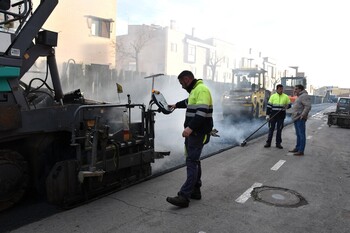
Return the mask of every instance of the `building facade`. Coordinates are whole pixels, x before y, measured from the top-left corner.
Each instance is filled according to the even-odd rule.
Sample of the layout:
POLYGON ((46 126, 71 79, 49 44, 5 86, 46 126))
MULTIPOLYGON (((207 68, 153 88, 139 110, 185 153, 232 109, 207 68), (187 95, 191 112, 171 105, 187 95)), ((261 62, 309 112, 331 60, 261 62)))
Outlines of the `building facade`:
POLYGON ((295 75, 295 70, 290 67, 278 65, 276 61, 270 57, 264 56, 257 50, 237 46, 229 42, 223 41, 217 38, 201 39, 195 36, 193 28, 192 34, 186 34, 177 30, 172 20, 169 27, 164 27, 157 25, 128 25, 128 34, 117 36, 116 42, 117 46, 116 66, 117 70, 128 71, 141 72, 149 75, 159 73, 171 76, 177 75, 180 71, 185 69, 190 70, 194 73, 196 77, 216 82, 229 84, 232 83, 233 70, 240 68, 256 68, 265 70, 265 88, 273 90, 279 82, 281 77, 295 75))
POLYGON ((233 56, 235 54, 233 45, 227 42, 212 38, 207 40, 198 39, 194 34, 189 35, 181 32, 172 27, 163 27, 156 25, 128 25, 128 35, 117 36, 117 51, 116 68, 119 70, 128 70, 147 73, 148 74, 162 73, 171 76, 176 75, 182 70, 190 70, 199 78, 212 80, 218 82, 231 82, 232 76, 232 70, 235 66, 236 60, 233 56))
MULTIPOLYGON (((56 49, 56 59, 60 67, 64 62, 72 61, 76 63, 89 64, 97 64, 106 65, 115 68, 115 40, 116 0, 77 0, 71 1, 65 0, 61 0, 56 7, 44 25, 44 29, 48 30, 58 32, 58 45, 56 49)), ((34 9, 41 0, 34 0, 34 9)))

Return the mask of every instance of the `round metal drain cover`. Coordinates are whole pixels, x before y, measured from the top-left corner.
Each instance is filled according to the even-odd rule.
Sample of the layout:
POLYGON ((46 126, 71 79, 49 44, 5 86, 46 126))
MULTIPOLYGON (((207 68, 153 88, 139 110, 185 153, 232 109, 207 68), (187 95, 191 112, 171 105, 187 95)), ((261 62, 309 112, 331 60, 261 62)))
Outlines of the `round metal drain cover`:
POLYGON ((285 207, 298 207, 302 205, 306 205, 307 201, 298 193, 292 190, 287 189, 278 187, 263 186, 254 188, 250 195, 257 201, 276 206, 285 207))

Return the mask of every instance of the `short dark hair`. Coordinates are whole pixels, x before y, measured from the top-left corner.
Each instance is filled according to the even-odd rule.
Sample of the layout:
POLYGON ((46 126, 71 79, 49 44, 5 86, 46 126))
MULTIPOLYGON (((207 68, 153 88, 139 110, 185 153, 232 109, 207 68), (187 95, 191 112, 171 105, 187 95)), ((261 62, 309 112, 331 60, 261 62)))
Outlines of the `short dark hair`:
POLYGON ((182 78, 186 76, 192 78, 190 79, 194 79, 194 76, 192 72, 188 70, 186 70, 182 71, 178 76, 178 79, 182 78))
POLYGON ((281 88, 283 88, 283 85, 282 84, 278 84, 276 87, 276 89, 281 88))
POLYGON ((303 85, 299 84, 295 86, 297 88, 301 90, 304 90, 305 89, 303 85))

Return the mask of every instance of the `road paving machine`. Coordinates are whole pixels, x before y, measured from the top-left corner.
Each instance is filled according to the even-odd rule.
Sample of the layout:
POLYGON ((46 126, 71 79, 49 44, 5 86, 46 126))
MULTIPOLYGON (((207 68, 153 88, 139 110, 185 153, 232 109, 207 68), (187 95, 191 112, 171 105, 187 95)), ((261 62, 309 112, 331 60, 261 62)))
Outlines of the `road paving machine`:
POLYGON ((47 19, 58 3, 58 0, 42 0, 36 9, 32 9, 32 0, 11 1, 7 0, 0 0, 0 166, 0 210, 6 209, 19 202, 28 194, 36 194, 47 199, 51 203, 69 207, 90 199, 112 190, 117 190, 148 178, 152 174, 151 163, 171 152, 155 152, 154 147, 155 134, 154 127, 156 113, 170 114, 164 97, 158 92, 154 92, 147 108, 144 104, 132 104, 130 95, 126 104, 104 103, 85 99, 80 89, 64 94, 62 90, 55 55, 55 48, 57 44, 57 33, 41 29, 47 19), (39 57, 46 60, 48 69, 45 80, 38 78, 34 81, 41 83, 37 88, 33 86, 33 80, 26 83, 23 78, 39 57), (152 107, 158 105, 158 110, 152 107))
POLYGON ((225 118, 230 117, 234 119, 249 119, 258 118, 266 116, 266 109, 267 105, 271 92, 265 88, 265 75, 266 71, 262 69, 252 68, 243 68, 239 69, 233 69, 232 87, 230 91, 224 93, 222 97, 222 101, 223 117, 225 118))

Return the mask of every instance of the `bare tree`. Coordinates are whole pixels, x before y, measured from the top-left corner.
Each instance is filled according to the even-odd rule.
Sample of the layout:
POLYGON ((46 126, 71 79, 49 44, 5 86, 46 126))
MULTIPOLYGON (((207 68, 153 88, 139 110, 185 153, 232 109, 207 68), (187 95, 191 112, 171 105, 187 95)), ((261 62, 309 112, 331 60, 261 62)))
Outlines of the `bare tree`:
POLYGON ((140 53, 145 46, 151 41, 154 36, 153 29, 152 27, 146 25, 142 25, 136 32, 135 38, 134 40, 130 42, 131 47, 133 51, 131 54, 130 54, 133 59, 135 59, 136 67, 136 71, 139 72, 139 57, 140 53))
POLYGON ((116 53, 116 66, 120 68, 119 69, 123 68, 123 64, 127 63, 128 59, 130 59, 132 56, 131 52, 129 51, 125 42, 121 39, 115 43, 115 47, 117 52, 116 53))
POLYGON ((117 66, 122 67, 122 64, 126 64, 131 61, 135 61, 135 68, 138 73, 139 71, 139 57, 141 52, 145 47, 155 36, 154 32, 154 28, 152 26, 144 25, 137 25, 129 28, 129 34, 117 37, 117 40, 114 45, 117 51, 116 57, 117 61, 117 66))
POLYGON ((271 77, 272 87, 273 85, 273 90, 275 90, 276 89, 276 85, 281 81, 281 78, 275 77, 271 77))
POLYGON ((217 67, 220 66, 221 61, 223 61, 225 57, 224 56, 220 57, 218 57, 217 58, 216 53, 211 53, 209 56, 208 65, 210 68, 212 72, 212 78, 211 76, 212 81, 214 81, 217 67))

